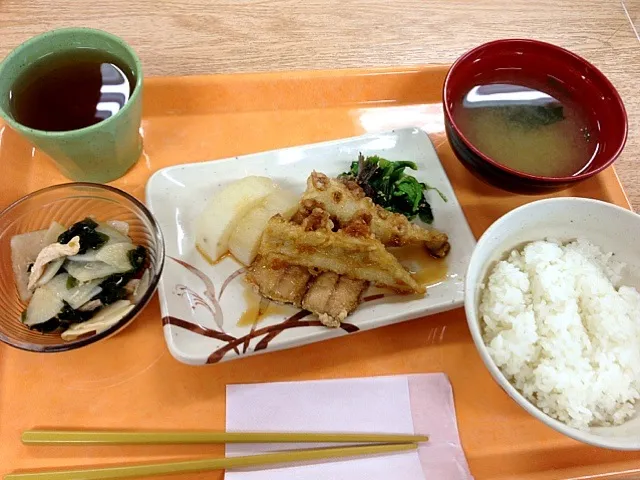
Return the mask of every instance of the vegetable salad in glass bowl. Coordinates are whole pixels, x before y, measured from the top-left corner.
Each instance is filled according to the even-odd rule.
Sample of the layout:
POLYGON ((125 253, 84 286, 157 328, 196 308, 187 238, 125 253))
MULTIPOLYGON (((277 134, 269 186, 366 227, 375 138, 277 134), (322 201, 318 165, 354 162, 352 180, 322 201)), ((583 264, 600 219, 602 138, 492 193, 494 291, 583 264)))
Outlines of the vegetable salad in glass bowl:
POLYGON ((0 339, 17 348, 41 352, 63 351, 83 346, 115 333, 131 322, 144 307, 155 291, 164 262, 164 246, 161 233, 154 219, 145 206, 129 194, 109 186, 86 183, 70 183, 42 189, 22 198, 0 213, 0 339))

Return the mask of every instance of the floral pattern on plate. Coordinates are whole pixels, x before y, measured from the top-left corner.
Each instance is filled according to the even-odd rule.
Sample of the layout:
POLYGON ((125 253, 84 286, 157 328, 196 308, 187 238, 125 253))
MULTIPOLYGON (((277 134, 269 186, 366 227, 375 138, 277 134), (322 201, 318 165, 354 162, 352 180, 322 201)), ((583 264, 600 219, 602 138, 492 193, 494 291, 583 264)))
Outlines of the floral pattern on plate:
MULTIPOLYGON (((219 302, 226 288, 232 280, 245 273, 245 268, 240 268, 227 277, 221 286, 217 297, 215 287, 210 278, 194 266, 173 257, 168 257, 172 260, 183 266, 195 275, 202 281, 204 290, 202 295, 187 285, 179 284, 175 286, 175 295, 186 299, 192 310, 201 307, 207 310, 217 327, 214 329, 198 325, 182 319, 169 316, 163 317, 163 325, 170 325, 188 330, 197 334, 223 341, 225 344, 213 352, 207 359, 207 363, 216 363, 222 360, 228 352, 234 351, 237 355, 245 354, 249 351, 254 353, 268 348, 270 342, 286 329, 302 327, 323 327, 320 320, 308 318, 313 316, 310 312, 300 309, 279 323, 257 328, 263 311, 268 310, 269 300, 263 299, 248 333, 240 337, 235 337, 224 331, 224 315, 219 302)), ((359 328, 351 323, 343 322, 339 328, 348 333, 358 332, 359 328)), ((381 299, 385 294, 375 294, 363 297, 363 302, 381 299)))

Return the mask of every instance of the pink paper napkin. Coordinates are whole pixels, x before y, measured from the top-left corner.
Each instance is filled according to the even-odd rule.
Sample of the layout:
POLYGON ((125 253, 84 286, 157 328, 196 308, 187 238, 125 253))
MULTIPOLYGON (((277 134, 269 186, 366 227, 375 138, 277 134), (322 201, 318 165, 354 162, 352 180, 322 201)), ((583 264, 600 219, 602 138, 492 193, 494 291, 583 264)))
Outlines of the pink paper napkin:
MULTIPOLYGON (((226 431, 356 432, 369 433, 417 433, 430 435, 429 442, 422 444, 417 452, 405 452, 382 456, 357 458, 319 463, 227 472, 226 480, 264 480, 276 478, 280 480, 349 480, 353 479, 386 480, 393 478, 408 480, 473 480, 459 440, 451 385, 445 374, 422 374, 416 375, 296 382, 287 382, 227 386, 226 431)), ((227 456, 247 455, 296 448, 309 448, 310 444, 229 444, 227 448, 227 456)))

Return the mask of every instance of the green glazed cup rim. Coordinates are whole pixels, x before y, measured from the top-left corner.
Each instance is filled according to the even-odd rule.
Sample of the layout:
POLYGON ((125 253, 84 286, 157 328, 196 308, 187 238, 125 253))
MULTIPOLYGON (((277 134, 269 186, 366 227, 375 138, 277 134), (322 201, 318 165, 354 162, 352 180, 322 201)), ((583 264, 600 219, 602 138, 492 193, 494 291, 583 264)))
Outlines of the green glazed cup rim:
POLYGON ((11 51, 0 63, 0 77, 7 65, 19 58, 22 53, 31 46, 52 36, 74 34, 74 33, 87 34, 107 39, 118 44, 130 53, 134 61, 135 67, 136 81, 133 93, 124 106, 115 114, 95 124, 75 130, 57 131, 50 131, 31 128, 16 121, 11 114, 0 107, 0 117, 15 130, 39 136, 45 136, 49 138, 68 138, 83 135, 103 128, 110 123, 116 121, 120 116, 124 115, 131 105, 135 104, 137 97, 141 95, 143 79, 141 62, 134 49, 121 38, 105 31, 86 27, 66 27, 47 31, 30 38, 11 51))

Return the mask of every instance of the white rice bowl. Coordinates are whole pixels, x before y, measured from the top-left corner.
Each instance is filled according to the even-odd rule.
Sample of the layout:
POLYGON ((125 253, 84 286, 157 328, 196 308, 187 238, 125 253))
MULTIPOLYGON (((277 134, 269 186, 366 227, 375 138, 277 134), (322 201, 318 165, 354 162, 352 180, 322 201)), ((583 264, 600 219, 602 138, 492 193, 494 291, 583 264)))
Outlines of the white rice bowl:
POLYGON ((518 250, 512 250, 506 259, 499 262, 493 267, 481 292, 479 311, 483 337, 490 355, 502 372, 518 391, 545 413, 575 428, 586 429, 591 426, 620 425, 634 414, 634 404, 640 397, 640 294, 632 287, 620 285, 622 269, 626 266, 583 238, 565 245, 552 241, 535 241, 518 250))
MULTIPOLYGON (((496 317, 492 326, 487 326, 480 312, 484 291, 490 288, 488 278, 500 261, 509 260, 512 250, 522 251, 525 245, 543 240, 567 245, 581 239, 579 251, 586 247, 584 240, 599 248, 599 253, 587 253, 588 258, 594 256, 606 279, 596 274, 601 281, 578 285, 580 289, 593 289, 593 298, 606 298, 603 308, 586 301, 578 304, 594 319, 604 315, 620 315, 621 300, 630 305, 638 298, 627 286, 640 291, 640 248, 636 245, 640 234, 640 215, 603 201, 572 197, 562 197, 534 201, 510 211, 492 224, 479 239, 469 261, 465 279, 465 310, 468 327, 480 358, 497 384, 528 414, 556 431, 581 442, 605 448, 640 451, 640 402, 637 398, 637 379, 632 379, 638 367, 637 356, 640 345, 635 331, 635 349, 630 348, 626 332, 634 331, 626 319, 604 322, 563 324, 573 317, 545 314, 546 321, 538 328, 536 316, 516 328, 507 329, 504 317, 496 317), (551 357, 539 347, 539 342, 550 336, 556 340, 548 347, 552 353, 569 349, 568 360, 551 357), (518 361, 530 368, 525 372, 515 371, 518 361), (598 356, 595 352, 605 347, 614 349, 598 356), (610 381, 611 375, 618 375, 615 385, 610 381), (552 382, 557 382, 561 389, 555 391, 552 382), (542 395, 533 395, 533 389, 540 390, 542 395), (506 342, 514 343, 515 347, 508 349, 506 342), (583 352, 583 345, 591 346, 583 352), (534 334, 538 339, 531 344, 534 334)), ((534 289, 529 280, 529 287, 514 283, 504 297, 499 292, 494 299, 503 298, 505 307, 526 317, 535 309, 527 304, 528 298, 524 293, 534 289)), ((562 295, 571 298, 566 282, 555 281, 561 273, 559 264, 553 268, 542 268, 547 285, 559 285, 548 294, 556 305, 562 295)), ((524 279, 520 266, 525 259, 510 261, 505 277, 524 279)), ((548 254, 531 249, 531 262, 543 259, 535 256, 548 254)), ((594 272, 584 265, 585 273, 590 275, 594 272)), ((536 293, 541 287, 535 281, 536 293)))

